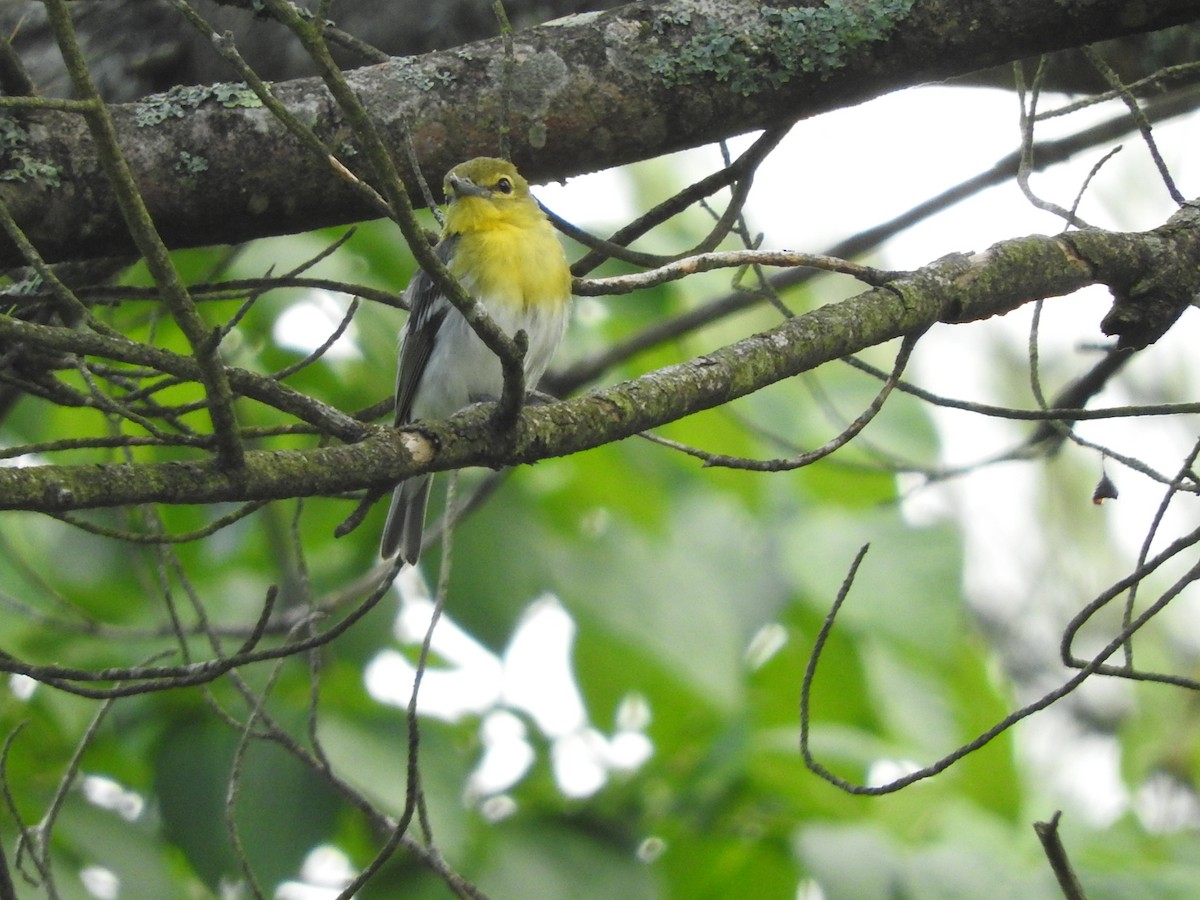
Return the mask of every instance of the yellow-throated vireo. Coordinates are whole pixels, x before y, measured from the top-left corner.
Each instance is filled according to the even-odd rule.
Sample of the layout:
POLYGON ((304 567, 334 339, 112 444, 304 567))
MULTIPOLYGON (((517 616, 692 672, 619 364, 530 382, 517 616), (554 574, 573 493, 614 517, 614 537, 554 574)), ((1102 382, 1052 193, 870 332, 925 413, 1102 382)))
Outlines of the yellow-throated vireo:
MULTIPOLYGON (((448 201, 441 238, 434 251, 469 294, 482 303, 488 314, 509 337, 524 330, 529 345, 524 360, 525 383, 532 389, 542 376, 565 331, 572 281, 565 255, 548 220, 513 165, 503 159, 476 158, 457 166, 448 173, 443 187, 448 201)), ((396 387, 395 424, 400 427, 418 420, 443 418, 475 402, 499 399, 503 384, 499 359, 487 348, 426 272, 419 270, 404 293, 411 309, 402 335, 396 387)), ((431 475, 420 475, 401 482, 394 492, 381 543, 384 558, 399 552, 403 560, 414 565, 420 554, 431 475)))

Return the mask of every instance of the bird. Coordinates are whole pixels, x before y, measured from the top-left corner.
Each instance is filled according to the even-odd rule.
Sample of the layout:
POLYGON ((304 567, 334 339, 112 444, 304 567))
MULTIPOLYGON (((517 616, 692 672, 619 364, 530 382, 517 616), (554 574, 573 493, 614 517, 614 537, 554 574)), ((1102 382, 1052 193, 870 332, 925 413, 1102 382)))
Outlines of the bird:
MULTIPOLYGON (((441 235, 434 251, 450 272, 509 337, 525 331, 527 348, 523 363, 526 386, 535 387, 565 334, 571 297, 571 274, 563 249, 548 218, 513 164, 500 158, 479 157, 453 167, 444 179, 447 202, 441 235)), ((504 386, 499 358, 489 350, 424 269, 417 271, 404 291, 410 313, 401 333, 395 392, 395 427, 446 417, 474 403, 498 399, 504 386)), ((415 565, 419 559, 432 475, 424 474, 406 479, 395 486, 381 541, 381 556, 388 559, 398 552, 403 562, 415 565)))

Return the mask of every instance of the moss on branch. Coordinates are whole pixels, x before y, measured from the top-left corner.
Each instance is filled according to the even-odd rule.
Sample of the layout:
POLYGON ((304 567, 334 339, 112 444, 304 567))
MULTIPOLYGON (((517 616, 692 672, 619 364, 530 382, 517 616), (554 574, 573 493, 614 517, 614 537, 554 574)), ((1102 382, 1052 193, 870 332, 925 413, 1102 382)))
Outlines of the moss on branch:
MULTIPOLYGON (((1145 308, 1164 292, 1161 270, 1171 270, 1169 297, 1194 296, 1200 286, 1200 214, 1189 208, 1158 230, 1139 233, 1085 232, 1056 237, 1032 236, 1002 242, 978 254, 953 254, 889 283, 802 315, 705 355, 578 398, 524 409, 510 431, 498 440, 489 406, 476 406, 444 422, 423 423, 419 430, 400 431, 357 424, 341 433, 357 443, 306 450, 247 453, 244 469, 230 474, 211 462, 122 465, 0 467, 0 508, 54 512, 139 503, 205 503, 313 496, 387 485, 421 471, 528 463, 587 450, 728 402, 822 364, 908 334, 920 333, 936 323, 962 324, 1004 314, 1034 300, 1065 295, 1097 281, 1113 286, 1118 306, 1145 308), (1159 291, 1130 292, 1127 285, 1158 285, 1159 291)), ((51 334, 65 350, 71 341, 87 341, 97 350, 103 338, 15 323, 0 316, 0 337, 6 329, 33 329, 29 335, 51 334)), ((243 376, 230 375, 233 388, 255 386, 243 376)), ((342 428, 336 417, 326 417, 325 424, 342 428)), ((258 386, 257 396, 269 402, 269 396, 258 386)))

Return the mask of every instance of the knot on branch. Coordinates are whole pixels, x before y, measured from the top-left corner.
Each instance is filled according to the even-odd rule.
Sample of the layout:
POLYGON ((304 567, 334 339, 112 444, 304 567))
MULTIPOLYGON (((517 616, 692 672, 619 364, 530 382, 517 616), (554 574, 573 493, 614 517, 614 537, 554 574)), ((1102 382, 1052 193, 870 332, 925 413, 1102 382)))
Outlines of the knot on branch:
POLYGON ((1093 239, 1097 235, 1083 232, 1070 235, 1067 239, 1083 258, 1093 264, 1098 280, 1108 285, 1114 298, 1113 306, 1101 322, 1102 332, 1118 338, 1118 349, 1139 350, 1155 342, 1165 334, 1200 293, 1200 216, 1193 209, 1185 209, 1164 226, 1134 242, 1119 240, 1110 235, 1103 243, 1093 239))
POLYGON ((1104 334, 1118 338, 1118 349, 1139 350, 1157 341, 1175 322, 1197 294, 1196 287, 1181 292, 1177 282, 1168 277, 1151 277, 1122 290, 1113 289, 1114 304, 1100 324, 1104 334))
POLYGON ((1200 293, 1200 275, 1193 261, 1181 258, 1170 248, 1164 248, 1164 252, 1156 255, 1160 262, 1153 265, 1145 276, 1126 284, 1110 283, 1115 302, 1101 323, 1101 329, 1107 335, 1117 337, 1119 349, 1139 350, 1155 342, 1165 334, 1200 293))

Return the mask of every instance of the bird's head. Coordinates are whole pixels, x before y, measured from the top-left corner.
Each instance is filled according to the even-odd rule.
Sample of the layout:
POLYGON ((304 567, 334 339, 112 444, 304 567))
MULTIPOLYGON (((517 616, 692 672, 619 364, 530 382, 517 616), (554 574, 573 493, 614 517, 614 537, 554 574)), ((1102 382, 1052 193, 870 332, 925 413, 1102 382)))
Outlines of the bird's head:
POLYGON ((446 227, 448 231, 465 231, 499 220, 520 219, 530 215, 540 216, 540 210, 530 192, 528 183, 510 162, 497 158, 481 157, 462 163, 450 170, 445 179, 444 188, 449 205, 447 212, 446 227))
POLYGON ((529 196, 529 186, 511 163, 499 158, 479 157, 455 166, 446 176, 444 186, 446 196, 451 202, 464 197, 476 197, 497 200, 507 197, 517 199, 529 196))

